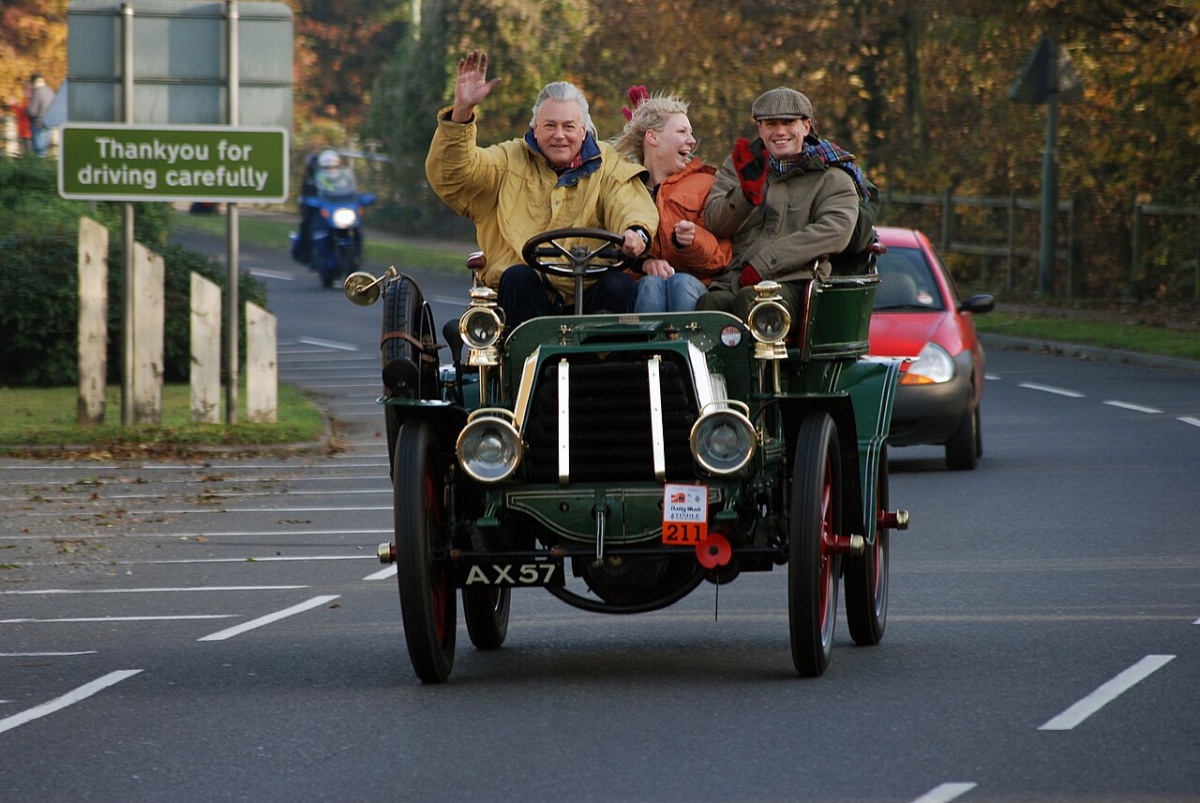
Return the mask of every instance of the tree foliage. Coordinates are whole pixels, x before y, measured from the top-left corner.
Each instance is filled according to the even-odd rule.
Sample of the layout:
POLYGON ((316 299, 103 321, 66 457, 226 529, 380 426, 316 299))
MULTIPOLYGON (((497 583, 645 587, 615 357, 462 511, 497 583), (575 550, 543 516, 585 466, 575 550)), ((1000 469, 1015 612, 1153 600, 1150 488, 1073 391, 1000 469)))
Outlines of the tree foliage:
MULTIPOLYGON (((820 133, 852 151, 884 191, 1037 198, 1041 189, 1047 107, 1012 103, 1007 94, 1041 35, 1049 34, 1066 50, 1084 85, 1084 102, 1059 106, 1057 155, 1061 196, 1076 192, 1088 198, 1086 239, 1108 246, 1089 257, 1089 282, 1102 294, 1127 268, 1130 252, 1129 211, 1134 200, 1191 206, 1200 180, 1200 33, 1200 0, 805 0, 461 0, 286 0, 296 15, 296 150, 302 153, 360 135, 378 140, 389 160, 390 200, 409 231, 435 233, 459 222, 428 192, 422 167, 438 109, 450 101, 455 62, 472 48, 485 49, 501 82, 480 111, 480 141, 488 144, 523 132, 536 91, 549 80, 570 79, 586 90, 602 138, 619 133, 626 88, 635 83, 688 97, 702 158, 721 162, 734 139, 754 132, 748 109, 756 94, 778 85, 794 86, 812 97, 820 133)), ((65 0, 8 0, 0 11, 0 79, 18 92, 17 76, 41 66, 53 85, 65 70, 65 0)))

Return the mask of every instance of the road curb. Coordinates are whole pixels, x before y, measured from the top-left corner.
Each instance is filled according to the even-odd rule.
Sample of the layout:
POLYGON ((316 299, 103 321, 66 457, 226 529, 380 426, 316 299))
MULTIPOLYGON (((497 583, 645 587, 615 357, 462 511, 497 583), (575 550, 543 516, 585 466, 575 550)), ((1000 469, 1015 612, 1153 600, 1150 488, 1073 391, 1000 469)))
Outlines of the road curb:
POLYGON ((1121 350, 1094 347, 1073 343, 984 333, 980 333, 979 337, 984 346, 1013 350, 1021 350, 1085 360, 1099 361, 1188 372, 1200 373, 1200 361, 1121 350))

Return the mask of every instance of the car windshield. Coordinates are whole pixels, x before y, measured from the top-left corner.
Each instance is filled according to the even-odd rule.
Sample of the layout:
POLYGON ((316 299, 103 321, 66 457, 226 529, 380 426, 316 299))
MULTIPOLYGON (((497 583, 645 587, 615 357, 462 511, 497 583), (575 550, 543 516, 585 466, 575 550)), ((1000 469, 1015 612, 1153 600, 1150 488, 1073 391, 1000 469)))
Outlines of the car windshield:
POLYGON ((323 168, 318 171, 316 178, 316 185, 322 198, 329 201, 356 200, 357 196, 356 184, 353 171, 348 167, 336 167, 332 168, 323 168))
POLYGON ((914 248, 889 246, 887 252, 878 256, 877 269, 881 280, 876 294, 873 310, 878 311, 905 310, 934 311, 945 311, 945 306, 933 276, 931 267, 920 249, 914 248))

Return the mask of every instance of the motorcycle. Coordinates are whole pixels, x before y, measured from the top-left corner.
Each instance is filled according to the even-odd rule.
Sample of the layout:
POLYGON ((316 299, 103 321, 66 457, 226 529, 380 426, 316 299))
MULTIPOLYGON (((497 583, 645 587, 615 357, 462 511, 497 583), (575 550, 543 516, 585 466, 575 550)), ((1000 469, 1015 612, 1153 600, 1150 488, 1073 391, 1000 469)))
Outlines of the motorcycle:
POLYGON ((373 204, 376 199, 374 193, 358 193, 353 170, 348 167, 338 166, 317 169, 313 183, 314 193, 304 195, 300 203, 304 220, 301 232, 292 234, 292 254, 297 261, 307 264, 318 273, 323 287, 331 288, 339 277, 347 276, 360 268, 362 251, 362 220, 364 208, 373 204))

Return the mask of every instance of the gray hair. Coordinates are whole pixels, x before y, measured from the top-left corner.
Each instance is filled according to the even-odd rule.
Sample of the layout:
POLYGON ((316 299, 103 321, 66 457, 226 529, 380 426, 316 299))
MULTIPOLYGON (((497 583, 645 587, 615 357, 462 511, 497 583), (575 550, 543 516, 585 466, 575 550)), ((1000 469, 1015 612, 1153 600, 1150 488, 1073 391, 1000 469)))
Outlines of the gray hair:
POLYGON ((640 164, 644 164, 644 144, 646 131, 653 130, 659 132, 663 131, 668 117, 674 114, 687 114, 689 105, 686 101, 672 94, 653 97, 644 101, 633 111, 632 118, 626 124, 621 134, 610 141, 627 160, 640 164))
POLYGON ((574 102, 579 106, 585 127, 594 137, 598 137, 595 127, 590 116, 588 102, 582 91, 574 84, 564 81, 548 83, 539 93, 533 106, 529 128, 535 129, 539 112, 546 101, 574 102))

